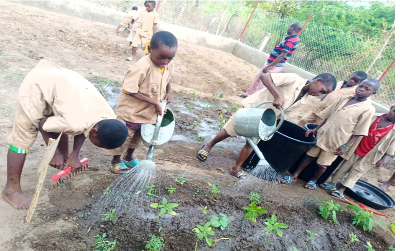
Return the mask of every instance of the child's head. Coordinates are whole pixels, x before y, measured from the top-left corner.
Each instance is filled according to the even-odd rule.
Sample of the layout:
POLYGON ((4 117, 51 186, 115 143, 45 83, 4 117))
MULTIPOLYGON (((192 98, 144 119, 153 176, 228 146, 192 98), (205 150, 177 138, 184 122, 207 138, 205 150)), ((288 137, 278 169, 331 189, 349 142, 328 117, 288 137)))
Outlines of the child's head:
POLYGON ((156 6, 156 1, 145 1, 145 5, 146 9, 148 12, 152 12, 156 6))
POLYGON ((296 23, 291 24, 288 29, 287 32, 287 34, 291 36, 293 35, 297 35, 300 31, 302 29, 302 25, 298 22, 294 22, 296 23))
POLYGON ((390 109, 390 110, 387 116, 388 116, 388 117, 391 121, 395 121, 395 105, 393 105, 390 109))
POLYGON ((138 10, 138 7, 137 6, 133 6, 132 9, 133 10, 138 10))
POLYGON ((90 141, 95 145, 102 148, 109 149, 114 149, 120 147, 125 141, 128 135, 128 131, 125 125, 121 121, 114 119, 105 119, 97 123, 91 130, 89 136, 90 141))
POLYGON ((375 94, 380 87, 380 83, 378 80, 374 79, 366 79, 360 83, 357 87, 355 93, 358 98, 366 98, 373 94, 375 94))
POLYGON ((150 57, 153 62, 156 66, 160 68, 164 68, 174 57, 176 53, 178 44, 176 37, 171 33, 167 31, 159 31, 152 36, 149 47, 150 57))
POLYGON ((347 82, 346 84, 348 87, 352 87, 357 85, 359 84, 366 79, 367 79, 367 73, 366 73, 363 71, 358 71, 354 73, 347 82))
POLYGON ((312 79, 309 84, 308 94, 314 96, 318 96, 322 94, 327 94, 335 90, 336 86, 336 79, 332 74, 326 73, 322 73, 324 74, 320 74, 312 79))

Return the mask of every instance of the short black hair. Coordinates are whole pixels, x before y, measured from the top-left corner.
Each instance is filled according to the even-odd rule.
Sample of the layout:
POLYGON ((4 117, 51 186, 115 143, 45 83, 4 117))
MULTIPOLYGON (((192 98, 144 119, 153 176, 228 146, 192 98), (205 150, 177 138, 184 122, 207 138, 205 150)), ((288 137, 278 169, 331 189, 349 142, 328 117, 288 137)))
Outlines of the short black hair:
POLYGON ((145 1, 144 4, 145 7, 148 1, 145 1))
POLYGON ((150 48, 153 49, 157 49, 160 44, 162 44, 170 48, 173 48, 178 46, 177 38, 171 33, 167 31, 159 31, 153 35, 151 40, 150 43, 150 48))
POLYGON ((153 4, 153 7, 156 7, 156 1, 145 1, 145 6, 148 2, 149 3, 153 4))
POLYGON ((290 27, 292 27, 297 33, 300 32, 301 28, 302 30, 302 24, 298 22, 296 22, 290 25, 290 27))
POLYGON ((132 9, 133 10, 138 10, 138 7, 137 6, 133 6, 132 9))
POLYGON ((366 79, 367 79, 368 76, 366 72, 362 71, 357 71, 352 75, 354 75, 358 76, 361 80, 362 81, 366 79))
POLYGON ((362 82, 366 81, 364 82, 368 82, 372 83, 372 86, 376 92, 379 88, 380 88, 381 84, 377 79, 366 79, 362 82))
POLYGON ((335 90, 336 88, 337 82, 335 76, 331 75, 333 74, 326 73, 322 73, 313 78, 313 80, 316 79, 320 78, 322 83, 323 84, 327 86, 332 86, 332 90, 335 90))
POLYGON ((97 123, 98 128, 97 133, 97 137, 100 142, 104 148, 109 149, 114 149, 119 147, 125 142, 128 135, 128 131, 126 126, 120 121, 115 119, 105 119, 97 123))

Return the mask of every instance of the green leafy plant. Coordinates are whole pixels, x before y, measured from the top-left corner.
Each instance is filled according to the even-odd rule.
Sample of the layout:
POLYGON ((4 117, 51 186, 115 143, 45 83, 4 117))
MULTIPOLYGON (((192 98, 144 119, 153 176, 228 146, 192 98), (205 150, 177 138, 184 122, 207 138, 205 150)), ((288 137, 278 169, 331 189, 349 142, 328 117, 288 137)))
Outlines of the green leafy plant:
POLYGON ((195 96, 196 99, 198 92, 197 94, 197 90, 192 90, 194 89, 190 90, 190 93, 194 96, 195 96))
POLYGON ((315 199, 318 201, 327 204, 324 206, 319 206, 319 214, 326 220, 328 220, 329 216, 331 216, 333 222, 336 222, 337 220, 337 211, 342 211, 342 209, 340 205, 338 204, 336 204, 331 200, 322 201, 324 200, 315 199))
POLYGON ((255 192, 250 192, 249 196, 249 200, 252 204, 253 202, 256 203, 261 203, 260 197, 261 198, 259 194, 255 192))
POLYGON ((220 99, 221 95, 220 93, 215 93, 213 94, 214 98, 219 99, 220 99))
POLYGON ((187 180, 183 177, 179 176, 173 180, 175 181, 175 182, 181 185, 183 185, 186 181, 187 180))
MULTIPOLYGON (((351 205, 347 205, 347 207, 355 211, 355 213, 352 218, 352 224, 356 226, 361 226, 364 232, 365 231, 372 231, 374 221, 374 216, 372 212, 364 211, 363 210, 363 209, 358 206, 351 205)), ((375 220, 377 224, 382 226, 386 226, 384 223, 378 220, 375 220)))
POLYGON ((103 195, 107 195, 111 192, 110 187, 108 187, 103 191, 103 195))
POLYGON ((93 246, 95 251, 109 251, 114 250, 117 246, 117 242, 115 241, 108 241, 104 239, 108 236, 106 235, 108 234, 104 233, 101 235, 98 234, 94 236, 95 240, 93 246))
POLYGON ((206 216, 207 212, 207 206, 203 207, 205 208, 200 208, 201 211, 202 209, 203 214, 205 214, 206 216))
POLYGON ((245 219, 247 219, 255 223, 259 215, 265 214, 268 212, 265 210, 258 206, 253 202, 248 206, 242 208, 248 211, 245 215, 245 219))
POLYGON ((114 214, 116 210, 115 208, 110 211, 112 212, 106 212, 106 216, 104 220, 108 220, 112 221, 117 218, 113 216, 115 215, 114 214))
POLYGON ((156 186, 154 185, 150 185, 152 186, 146 186, 147 192, 146 198, 147 197, 158 198, 157 194, 156 196, 157 189, 156 191, 156 186))
POLYGON ((200 123, 198 121, 194 121, 193 124, 195 126, 199 125, 200 123))
POLYGON ((218 125, 219 127, 223 127, 224 126, 226 122, 226 118, 224 117, 222 113, 219 115, 220 122, 219 120, 218 125))
POLYGON ((388 249, 388 251, 395 251, 395 248, 392 246, 391 245, 388 249))
POLYGON ((56 234, 58 235, 62 233, 62 230, 61 229, 57 231, 56 234))
POLYGON ((375 251, 375 250, 371 244, 372 243, 368 242, 366 243, 368 244, 363 246, 367 248, 367 251, 375 251))
POLYGON ((186 107, 188 110, 192 110, 193 108, 193 106, 188 104, 187 103, 186 107))
POLYGON ((196 242, 195 247, 195 251, 197 250, 198 241, 203 239, 205 239, 206 243, 211 247, 212 245, 212 241, 209 236, 214 236, 215 234, 213 230, 212 229, 211 224, 212 223, 208 222, 203 226, 200 225, 196 225, 196 227, 192 229, 197 235, 198 240, 196 242))
POLYGON ((166 188, 166 189, 171 196, 174 192, 175 192, 177 188, 176 188, 171 185, 170 186, 166 188))
POLYGON ((195 136, 194 140, 195 138, 195 140, 200 142, 204 141, 205 137, 203 136, 195 136))
POLYGON ((314 237, 319 237, 319 235, 309 230, 306 230, 306 231, 309 235, 309 237, 306 241, 303 247, 305 247, 311 239, 316 238, 314 237))
POLYGON ((152 235, 148 236, 150 237, 150 239, 146 241, 145 251, 160 251, 164 246, 164 239, 162 237, 158 237, 152 234, 152 235))
POLYGON ((281 230, 282 229, 288 228, 288 225, 283 223, 278 222, 275 214, 274 213, 271 217, 266 219, 265 224, 266 226, 264 230, 267 232, 269 232, 267 244, 268 243, 269 245, 270 241, 271 233, 274 232, 275 232, 281 239, 283 234, 281 230))
POLYGON ((214 185, 216 184, 211 184, 209 181, 208 184, 210 187, 212 194, 211 198, 209 199, 212 199, 219 195, 220 191, 220 186, 214 185))
POLYGON ((238 110, 240 108, 236 105, 232 105, 234 106, 230 106, 230 109, 234 110, 238 110))
POLYGON ((167 199, 164 197, 162 200, 162 204, 154 203, 150 204, 150 207, 155 208, 160 208, 160 213, 159 211, 158 217, 156 222, 158 222, 159 218, 165 214, 166 212, 171 215, 176 215, 176 212, 173 211, 173 208, 175 208, 179 206, 179 204, 175 203, 168 203, 167 199))
POLYGON ((210 219, 211 226, 215 228, 221 228, 219 229, 223 230, 227 228, 229 224, 229 220, 227 216, 224 214, 220 213, 219 216, 212 216, 210 219))
POLYGON ((357 238, 357 237, 354 233, 350 233, 349 235, 350 239, 345 246, 342 247, 342 249, 345 249, 350 245, 355 242, 359 241, 357 238))

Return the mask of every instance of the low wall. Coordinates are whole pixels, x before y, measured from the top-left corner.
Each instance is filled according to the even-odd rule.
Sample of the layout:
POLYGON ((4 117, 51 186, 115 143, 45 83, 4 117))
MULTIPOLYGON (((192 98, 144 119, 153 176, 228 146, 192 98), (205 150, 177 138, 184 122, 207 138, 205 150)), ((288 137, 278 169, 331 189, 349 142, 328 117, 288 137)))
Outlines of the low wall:
MULTIPOLYGON (((230 53, 243 60, 261 68, 267 60, 269 56, 268 54, 246 45, 236 40, 231 39, 184 27, 167 23, 160 21, 157 27, 161 30, 167 30, 173 33, 179 40, 198 45, 230 53)), ((121 20, 125 17, 126 13, 97 6, 87 2, 58 0, 56 1, 35 0, 33 1, 11 1, 13 2, 47 10, 88 20, 95 22, 99 22, 117 26, 121 20)), ((306 79, 311 79, 316 76, 316 75, 288 63, 287 62, 283 72, 293 72, 306 79)), ((375 102, 372 102, 377 112, 384 113, 389 111, 387 108, 375 102)))

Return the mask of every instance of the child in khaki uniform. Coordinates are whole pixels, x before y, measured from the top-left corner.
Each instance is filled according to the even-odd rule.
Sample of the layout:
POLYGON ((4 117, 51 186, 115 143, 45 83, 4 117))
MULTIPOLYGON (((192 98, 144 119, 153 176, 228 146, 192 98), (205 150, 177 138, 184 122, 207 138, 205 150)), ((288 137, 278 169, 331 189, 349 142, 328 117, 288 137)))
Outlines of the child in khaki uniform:
POLYGON ((381 115, 382 116, 375 115, 369 124, 370 126, 368 135, 363 137, 359 137, 353 145, 343 156, 344 160, 333 175, 331 183, 325 183, 320 185, 323 189, 330 190, 331 195, 342 198, 343 196, 343 192, 346 187, 353 188, 359 178, 373 167, 378 169, 382 166, 389 156, 394 157, 395 151, 395 107, 392 106, 389 113, 381 115))
MULTIPOLYGON (((267 101, 273 101, 273 105, 278 109, 282 108, 285 110, 289 108, 295 101, 300 99, 307 94, 309 95, 316 96, 322 94, 327 94, 336 88, 336 80, 334 76, 326 73, 318 75, 310 81, 299 76, 293 73, 263 73, 260 78, 266 87, 266 89, 260 90, 241 101, 244 108, 254 107, 260 103, 267 101)), ((234 130, 235 112, 225 125, 223 130, 216 135, 209 143, 205 145, 199 150, 197 155, 198 159, 204 162, 207 160, 210 150, 219 142, 231 136, 237 136, 234 130)), ((253 148, 247 143, 246 144, 241 151, 240 155, 234 167, 230 170, 230 174, 240 179, 247 177, 244 172, 239 170, 243 163, 251 153, 253 148)), ((275 110, 276 114, 280 114, 280 110, 275 110)), ((263 107, 271 107, 271 105, 266 105, 263 107)))
POLYGON ((49 165, 59 168, 69 167, 82 168, 79 158, 79 152, 87 136, 93 144, 99 147, 110 149, 118 147, 124 142, 127 136, 127 129, 121 122, 115 119, 116 115, 103 97, 90 82, 77 73, 60 67, 46 60, 41 60, 35 68, 26 76, 19 89, 18 96, 17 113, 12 132, 8 139, 10 146, 7 157, 7 183, 2 193, 2 198, 18 209, 25 209, 29 207, 30 201, 21 191, 20 180, 23 167, 28 150, 36 140, 38 131, 40 131, 47 145, 49 138, 57 138, 62 133, 61 138, 54 156, 49 165), (74 144, 72 152, 69 156, 68 147, 68 135, 74 135, 74 144))
POLYGON ((358 84, 367 78, 367 74, 362 71, 357 71, 352 75, 348 81, 344 81, 338 82, 336 89, 331 93, 322 98, 320 102, 319 102, 314 106, 312 111, 303 116, 297 124, 303 127, 309 123, 313 123, 320 124, 323 120, 319 114, 325 109, 341 97, 350 95, 354 94, 358 84))
POLYGON ((119 174, 126 173, 131 168, 138 164, 138 160, 133 158, 133 154, 140 142, 141 138, 140 132, 141 124, 154 124, 157 118, 157 114, 161 115, 163 113, 161 101, 164 100, 170 101, 172 91, 171 84, 171 78, 173 71, 173 63, 171 62, 175 55, 177 48, 177 39, 171 32, 162 31, 155 34, 152 38, 150 44, 150 54, 142 58, 129 69, 123 81, 122 92, 119 98, 116 110, 117 118, 123 121, 128 128, 128 138, 122 146, 116 149, 104 152, 105 154, 114 156, 111 162, 111 171, 119 174), (124 159, 121 159, 121 155, 125 152, 124 159))
POLYGON ((367 79, 358 85, 355 92, 355 96, 342 97, 319 114, 324 120, 316 129, 306 131, 307 138, 310 133, 317 136, 317 144, 306 153, 307 155, 302 161, 294 173, 290 176, 286 176, 280 181, 283 183, 295 183, 299 174, 311 163, 313 159, 317 158, 317 163, 320 168, 315 174, 313 178, 304 186, 314 191, 317 187, 316 182, 321 175, 325 172, 327 166, 331 165, 338 155, 343 155, 359 136, 363 136, 368 134, 368 128, 369 122, 374 114, 375 110, 371 104, 371 102, 368 98, 370 95, 375 94, 381 84, 376 79, 367 79))

